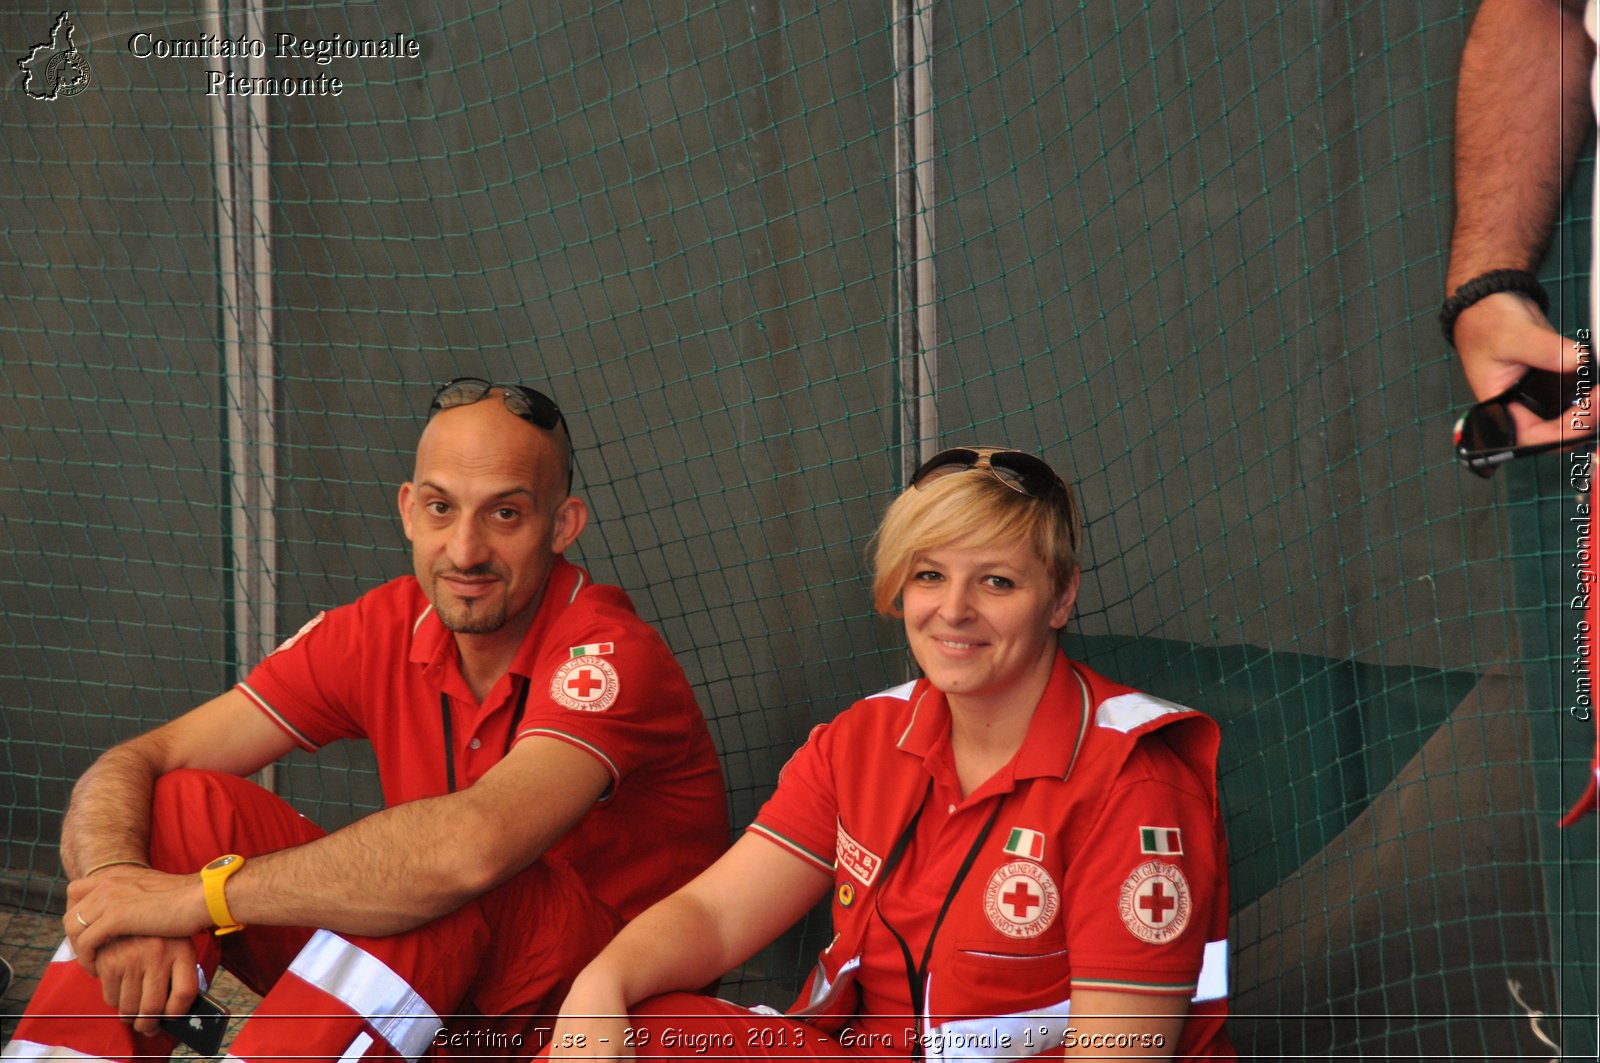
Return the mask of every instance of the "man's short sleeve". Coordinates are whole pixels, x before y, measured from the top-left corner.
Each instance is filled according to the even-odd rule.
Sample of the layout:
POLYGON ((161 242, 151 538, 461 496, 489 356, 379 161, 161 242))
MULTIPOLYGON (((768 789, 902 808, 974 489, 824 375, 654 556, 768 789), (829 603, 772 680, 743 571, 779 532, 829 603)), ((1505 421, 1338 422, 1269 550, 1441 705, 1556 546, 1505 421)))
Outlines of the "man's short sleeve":
POLYGON ((839 813, 831 754, 834 736, 830 724, 819 724, 780 772, 776 792, 764 805, 748 830, 768 839, 828 873, 833 873, 839 813))
POLYGON ((1129 759, 1072 864, 1065 912, 1073 986, 1119 991, 1190 995, 1195 991, 1217 897, 1219 849, 1209 793, 1177 756, 1159 743, 1143 742, 1129 759))
POLYGON ((315 616, 259 664, 237 686, 302 748, 311 752, 337 739, 357 737, 364 733, 350 707, 358 702, 352 695, 357 686, 364 645, 357 602, 315 616))
POLYGON ((680 666, 656 633, 640 621, 624 626, 602 626, 567 632, 544 650, 531 669, 528 703, 514 740, 538 736, 566 741, 594 755, 612 776, 611 796, 633 773, 681 759, 687 743, 703 730, 697 702, 680 666))

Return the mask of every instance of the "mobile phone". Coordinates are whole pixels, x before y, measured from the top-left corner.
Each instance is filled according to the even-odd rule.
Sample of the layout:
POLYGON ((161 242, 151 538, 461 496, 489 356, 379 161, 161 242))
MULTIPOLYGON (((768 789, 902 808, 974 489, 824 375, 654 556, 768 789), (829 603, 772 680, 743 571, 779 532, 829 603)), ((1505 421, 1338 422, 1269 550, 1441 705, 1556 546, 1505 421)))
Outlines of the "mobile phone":
POLYGON ((160 1028, 202 1056, 213 1057, 219 1055, 230 1018, 227 1008, 207 993, 201 992, 196 995, 186 1015, 175 1018, 163 1018, 159 1024, 160 1028))
POLYGON ((14 972, 9 963, 4 957, 0 957, 0 998, 4 997, 11 983, 14 976, 14 972))

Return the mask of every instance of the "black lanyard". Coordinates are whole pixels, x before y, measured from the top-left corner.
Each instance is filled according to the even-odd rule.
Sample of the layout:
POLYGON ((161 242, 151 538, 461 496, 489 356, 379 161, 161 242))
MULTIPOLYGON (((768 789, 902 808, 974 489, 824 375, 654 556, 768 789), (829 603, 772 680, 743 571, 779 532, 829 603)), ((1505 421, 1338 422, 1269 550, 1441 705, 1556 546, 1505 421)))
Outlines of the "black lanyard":
MULTIPOLYGON (((443 729, 445 770, 448 792, 454 793, 457 788, 453 743, 453 727, 449 696, 441 690, 440 701, 443 729)), ((531 679, 523 679, 521 685, 508 732, 502 757, 508 753, 515 738, 519 724, 524 715, 531 685, 531 679)))
MULTIPOLYGON (((997 818, 1003 798, 997 795, 993 810, 979 831, 956 873, 929 933, 920 964, 914 962, 909 945, 882 913, 880 903, 890 876, 902 859, 914 835, 932 788, 931 778, 921 804, 897 840, 885 862, 883 877, 874 900, 874 913, 899 944, 907 973, 914 1022, 921 1023, 925 1004, 925 983, 936 936, 958 892, 976 860, 978 853, 997 818)), ((913 1042, 913 1059, 920 1060, 924 1057, 920 1034, 913 1042)))

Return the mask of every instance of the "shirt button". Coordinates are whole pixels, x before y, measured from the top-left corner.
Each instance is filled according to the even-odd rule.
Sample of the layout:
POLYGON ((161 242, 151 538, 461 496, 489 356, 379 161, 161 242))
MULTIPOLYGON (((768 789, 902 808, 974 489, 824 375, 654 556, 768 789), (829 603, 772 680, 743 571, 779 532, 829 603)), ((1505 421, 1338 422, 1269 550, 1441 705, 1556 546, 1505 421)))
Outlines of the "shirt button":
POLYGON ((956 805, 952 803, 948 805, 947 809, 947 813, 952 814, 956 811, 956 805))
POLYGON ((469 747, 474 750, 481 748, 481 741, 475 737, 469 742, 469 747))

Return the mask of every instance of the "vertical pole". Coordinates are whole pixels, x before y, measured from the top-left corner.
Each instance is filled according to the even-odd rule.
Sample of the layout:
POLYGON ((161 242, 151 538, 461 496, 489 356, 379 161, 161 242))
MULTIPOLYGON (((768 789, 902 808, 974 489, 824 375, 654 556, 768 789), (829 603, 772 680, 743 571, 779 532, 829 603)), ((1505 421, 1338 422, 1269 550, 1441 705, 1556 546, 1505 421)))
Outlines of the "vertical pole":
POLYGON ((935 396, 937 388, 937 291, 934 254, 934 131, 932 74, 933 0, 894 0, 896 71, 896 210, 898 347, 902 482, 938 447, 938 424, 935 396))
MULTIPOLYGON (((266 96, 218 96, 213 98, 213 162, 217 207, 218 260, 228 456, 227 493, 231 571, 233 659, 240 675, 260 661, 274 647, 276 632, 276 566, 274 388, 269 160, 266 96)), ((206 25, 221 38, 266 40, 265 14, 260 0, 207 0, 206 25)), ((265 56, 242 57, 249 77, 266 76, 265 56)), ((257 777, 269 790, 275 782, 270 764, 257 777)))

